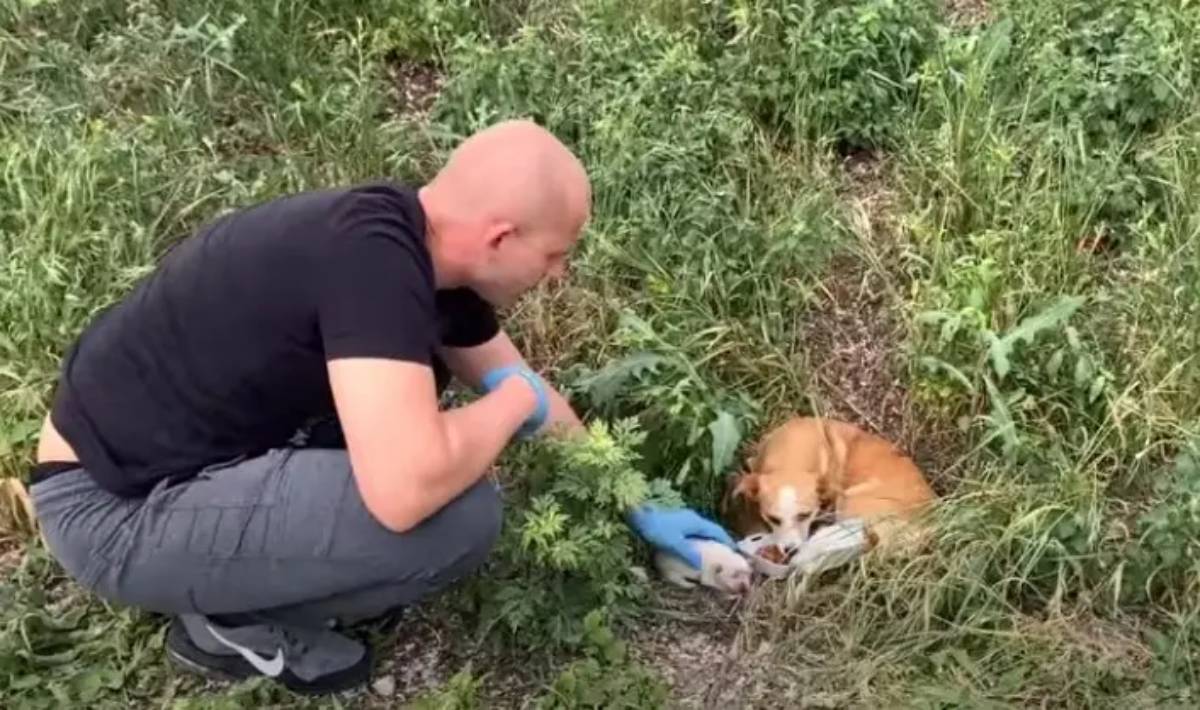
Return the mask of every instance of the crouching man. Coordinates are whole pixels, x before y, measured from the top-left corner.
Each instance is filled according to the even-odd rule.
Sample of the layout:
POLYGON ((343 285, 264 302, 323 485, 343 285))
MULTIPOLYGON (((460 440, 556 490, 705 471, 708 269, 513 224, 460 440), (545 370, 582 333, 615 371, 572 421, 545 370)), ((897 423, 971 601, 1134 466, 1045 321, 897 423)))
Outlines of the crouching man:
MULTIPOLYGON (((534 124, 516 121, 495 125, 463 141, 433 180, 416 190, 384 182, 286 196, 217 218, 177 245, 133 291, 89 325, 67 354, 40 440, 30 491, 49 550, 82 586, 107 599, 171 616, 166 648, 171 659, 195 671, 228 678, 269 675, 297 692, 330 692, 360 684, 370 676, 370 649, 339 630, 346 624, 383 615, 440 590, 482 565, 501 527, 501 500, 485 474, 509 441, 557 427, 577 431, 582 423, 563 397, 531 370, 499 325, 494 309, 509 305, 545 278, 559 278, 590 214, 590 185, 582 165, 557 139, 534 124), (439 396, 453 376, 483 393, 468 406, 442 411, 439 396), (313 422, 334 422, 331 437, 313 422)), ((698 564, 686 536, 729 538, 721 528, 688 510, 637 510, 629 520, 648 542, 698 564)))

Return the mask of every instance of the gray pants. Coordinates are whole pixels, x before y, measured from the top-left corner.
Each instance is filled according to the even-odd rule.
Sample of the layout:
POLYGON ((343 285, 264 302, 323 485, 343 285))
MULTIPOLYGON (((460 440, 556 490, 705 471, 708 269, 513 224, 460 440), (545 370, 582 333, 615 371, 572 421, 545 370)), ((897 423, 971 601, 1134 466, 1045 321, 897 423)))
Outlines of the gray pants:
POLYGON ((143 499, 122 499, 103 490, 81 469, 64 472, 33 485, 30 492, 50 551, 81 585, 107 600, 160 613, 241 616, 290 624, 317 625, 335 619, 348 623, 380 615, 439 590, 481 566, 497 537, 501 522, 501 502, 495 485, 485 478, 419 526, 400 535, 385 529, 369 514, 357 490, 345 450, 290 448, 204 471, 182 484, 158 486, 143 499))

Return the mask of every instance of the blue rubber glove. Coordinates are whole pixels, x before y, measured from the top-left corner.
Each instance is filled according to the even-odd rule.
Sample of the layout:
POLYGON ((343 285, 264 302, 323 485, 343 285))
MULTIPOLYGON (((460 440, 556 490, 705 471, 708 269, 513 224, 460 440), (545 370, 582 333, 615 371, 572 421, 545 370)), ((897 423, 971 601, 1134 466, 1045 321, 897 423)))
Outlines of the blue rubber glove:
POLYGON ((527 368, 519 365, 510 365, 493 369, 485 374, 481 383, 484 391, 488 393, 492 392, 506 379, 511 376, 518 376, 524 378, 533 388, 537 398, 537 406, 534 413, 526 420, 518 430, 516 434, 518 438, 528 438, 538 431, 542 427, 549 415, 549 399, 544 385, 541 378, 527 368))
POLYGON ((705 538, 717 541, 736 549, 736 545, 727 532, 719 525, 701 516, 691 509, 666 509, 652 505, 645 505, 631 511, 628 516, 631 526, 651 545, 670 552, 679 557, 696 569, 701 568, 701 559, 698 550, 688 542, 688 538, 705 538))

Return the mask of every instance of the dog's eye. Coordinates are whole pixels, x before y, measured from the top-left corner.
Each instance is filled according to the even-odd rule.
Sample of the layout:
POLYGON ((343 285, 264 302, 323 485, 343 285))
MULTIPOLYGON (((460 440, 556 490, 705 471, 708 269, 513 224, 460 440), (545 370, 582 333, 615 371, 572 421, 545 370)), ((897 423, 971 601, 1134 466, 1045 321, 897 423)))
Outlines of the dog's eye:
POLYGON ((774 526, 780 526, 782 523, 782 519, 776 516, 770 515, 764 516, 768 523, 774 526))
POLYGON ((831 525, 835 522, 835 518, 832 514, 818 513, 813 515, 811 523, 811 532, 815 532, 824 527, 831 525))

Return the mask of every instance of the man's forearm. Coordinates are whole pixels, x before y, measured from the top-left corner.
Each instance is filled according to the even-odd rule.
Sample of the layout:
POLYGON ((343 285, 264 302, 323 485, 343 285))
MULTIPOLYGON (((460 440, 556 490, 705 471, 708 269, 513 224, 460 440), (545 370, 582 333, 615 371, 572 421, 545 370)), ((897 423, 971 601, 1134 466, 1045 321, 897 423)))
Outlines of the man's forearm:
POLYGON ((533 412, 536 402, 536 396, 531 387, 519 378, 509 378, 492 393, 466 406, 442 413, 447 443, 446 458, 439 471, 421 480, 415 502, 419 505, 421 519, 432 514, 476 482, 499 456, 518 428, 533 412))
POLYGON ((547 429, 551 431, 559 431, 569 434, 575 434, 583 431, 586 427, 564 396, 547 383, 546 388, 549 401, 549 414, 547 422, 547 429))
MULTIPOLYGON (((469 348, 443 348, 442 355, 456 378, 474 388, 480 387, 486 374, 499 368, 515 366, 529 366, 509 337, 502 331, 485 344, 469 348)), ((542 377, 549 406, 546 429, 578 432, 584 430, 583 422, 564 397, 542 377)))

